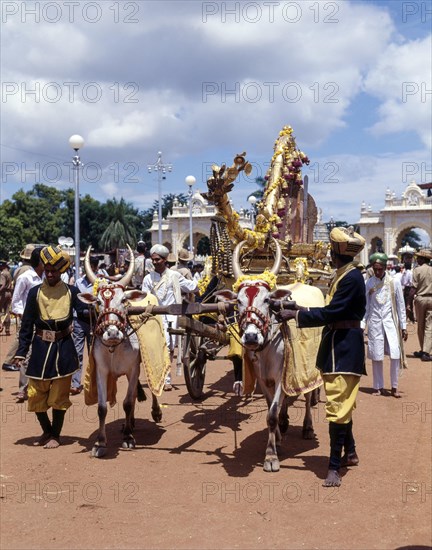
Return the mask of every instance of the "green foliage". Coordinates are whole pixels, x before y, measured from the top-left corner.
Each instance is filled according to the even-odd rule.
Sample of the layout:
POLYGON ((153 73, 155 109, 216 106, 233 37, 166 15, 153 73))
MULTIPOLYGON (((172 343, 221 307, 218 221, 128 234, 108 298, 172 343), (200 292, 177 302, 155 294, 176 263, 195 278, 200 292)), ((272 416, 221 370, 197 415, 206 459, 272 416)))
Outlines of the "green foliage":
POLYGON ((21 235, 23 231, 23 226, 21 222, 18 218, 8 216, 4 208, 0 207, 0 225, 1 229, 0 234, 0 259, 13 260, 17 261, 19 258, 19 253, 24 248, 21 235))
POLYGON ((103 233, 100 239, 99 244, 103 251, 107 251, 119 248, 126 248, 126 243, 134 247, 137 240, 137 232, 136 228, 140 222, 137 210, 132 205, 125 202, 123 198, 118 202, 116 199, 110 200, 104 205, 105 213, 105 219, 111 219, 110 223, 103 233))
POLYGON ((200 240, 197 245, 196 255, 202 255, 204 256, 212 254, 211 253, 210 241, 208 237, 204 236, 200 240))
POLYGON ((415 249, 419 249, 422 245, 422 242, 421 237, 415 230, 411 229, 411 230, 407 232, 401 240, 402 246, 408 245, 415 249))
MULTIPOLYGON (((72 188, 61 190, 42 184, 37 184, 29 191, 19 190, 13 195, 11 200, 5 200, 0 206, 0 258, 18 259, 19 253, 27 243, 57 243, 59 236, 74 237, 75 194, 72 188)), ((126 242, 135 248, 138 239, 142 237, 150 244, 149 230, 152 224, 154 210, 158 210, 157 200, 150 209, 140 212, 124 199, 115 199, 102 203, 88 195, 80 198, 80 246, 83 251, 90 245, 97 251, 106 251, 125 247, 126 242)), ((175 198, 184 205, 187 201, 187 196, 183 193, 163 195, 162 200, 163 218, 172 210, 175 198)))

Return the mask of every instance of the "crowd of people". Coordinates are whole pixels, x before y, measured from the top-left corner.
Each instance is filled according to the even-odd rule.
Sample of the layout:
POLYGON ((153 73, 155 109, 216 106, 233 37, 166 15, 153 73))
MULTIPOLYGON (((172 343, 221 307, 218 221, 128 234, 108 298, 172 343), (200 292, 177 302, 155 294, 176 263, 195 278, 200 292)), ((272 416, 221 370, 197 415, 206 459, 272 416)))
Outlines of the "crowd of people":
MULTIPOLYGON (((374 395, 384 396, 384 355, 390 357, 390 395, 399 399, 399 372, 405 365, 404 342, 408 339, 407 322, 416 322, 420 349, 413 354, 423 362, 432 361, 432 252, 423 249, 414 254, 416 267, 406 264, 395 270, 384 253, 376 253, 371 256, 369 266, 362 271, 354 259, 366 243, 360 235, 344 228, 334 228, 330 235, 332 264, 335 272, 324 307, 284 309, 278 314, 281 323, 295 318, 298 327, 324 326, 316 364, 323 376, 330 437, 330 461, 325 486, 339 486, 341 481, 339 470, 343 465, 355 465, 359 462, 352 429, 352 416, 361 375, 365 374, 364 330, 367 334, 367 356, 371 360, 374 395)), ((5 371, 19 371, 18 403, 28 400, 28 409, 35 413, 43 433, 35 443, 49 449, 58 448, 65 412, 71 405, 70 396, 81 393, 84 350, 90 348, 94 321, 92 313, 78 297, 79 292, 90 292, 93 286, 85 274, 72 281, 64 276, 69 271, 71 262, 68 254, 58 246, 27 247, 21 253, 22 264, 12 276, 6 261, 0 261, 0 303, 2 313, 0 331, 10 334, 10 310, 16 318, 17 330, 2 366, 5 371), (47 416, 51 407, 52 417, 47 416)), ((138 242, 131 286, 154 295, 161 306, 176 304, 199 295, 199 269, 193 270, 191 255, 182 248, 174 258, 166 246, 155 244, 147 254, 145 243, 138 242)), ((166 339, 172 362, 177 342, 171 330, 176 328, 177 316, 167 314, 162 316, 166 339)), ((91 270, 103 279, 116 280, 117 275, 110 275, 100 266, 98 257, 90 257, 91 270)), ((165 391, 173 389, 170 372, 165 381, 165 391)), ((240 388, 241 374, 237 364, 235 388, 240 388)))

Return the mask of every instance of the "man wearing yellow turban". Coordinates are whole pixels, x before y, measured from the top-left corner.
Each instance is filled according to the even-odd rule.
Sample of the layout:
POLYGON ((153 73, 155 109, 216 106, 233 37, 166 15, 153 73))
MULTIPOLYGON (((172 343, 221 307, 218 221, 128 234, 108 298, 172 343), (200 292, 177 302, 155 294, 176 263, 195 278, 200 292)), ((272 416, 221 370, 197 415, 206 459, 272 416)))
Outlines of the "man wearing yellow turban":
POLYGON ((364 248, 365 240, 351 228, 334 228, 330 234, 332 263, 337 269, 326 299, 327 305, 322 307, 303 308, 297 305, 294 310, 282 310, 279 315, 282 320, 296 319, 298 328, 324 326, 317 358, 317 367, 321 372, 327 399, 326 404, 326 417, 329 422, 330 452, 328 471, 324 486, 339 486, 341 482, 339 471, 342 466, 356 466, 359 461, 356 451, 352 428, 352 412, 355 406, 361 375, 365 373, 365 355, 363 333, 361 322, 365 313, 366 300, 364 278, 353 259, 364 248), (342 448, 346 453, 342 459, 342 448))
POLYGON ((72 374, 79 369, 79 361, 72 337, 73 323, 73 309, 82 314, 86 306, 78 298, 79 291, 76 287, 65 284, 61 279, 61 274, 67 270, 70 264, 70 256, 57 246, 48 246, 41 249, 40 256, 44 265, 45 279, 41 284, 34 287, 29 291, 19 334, 19 343, 14 362, 18 365, 24 360, 30 347, 31 351, 26 374, 29 379, 28 392, 28 411, 35 412, 44 434, 34 443, 50 449, 58 447, 60 443, 59 439, 66 411, 71 405, 69 394, 72 374), (53 410, 51 423, 47 411, 51 406, 53 410))

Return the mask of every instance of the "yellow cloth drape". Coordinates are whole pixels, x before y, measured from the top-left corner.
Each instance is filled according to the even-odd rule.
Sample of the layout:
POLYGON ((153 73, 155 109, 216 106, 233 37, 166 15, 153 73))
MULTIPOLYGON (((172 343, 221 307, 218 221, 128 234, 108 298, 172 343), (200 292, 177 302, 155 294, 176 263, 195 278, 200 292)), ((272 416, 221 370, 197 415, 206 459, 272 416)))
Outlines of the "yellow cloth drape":
MULTIPOLYGON (((141 362, 145 371, 148 385, 151 392, 156 396, 160 396, 162 393, 165 379, 170 367, 170 360, 163 327, 161 317, 152 315, 147 316, 145 314, 128 317, 129 321, 132 327, 136 332, 138 337, 140 348, 141 362)), ((98 398, 96 376, 96 368, 92 351, 90 353, 84 381, 84 392, 86 405, 91 405, 98 402, 98 398)), ((116 402, 117 383, 115 379, 110 373, 108 377, 107 400, 112 407, 116 402)), ((143 300, 138 301, 134 301, 134 306, 145 307, 148 305, 158 305, 158 299, 149 293, 143 300)))

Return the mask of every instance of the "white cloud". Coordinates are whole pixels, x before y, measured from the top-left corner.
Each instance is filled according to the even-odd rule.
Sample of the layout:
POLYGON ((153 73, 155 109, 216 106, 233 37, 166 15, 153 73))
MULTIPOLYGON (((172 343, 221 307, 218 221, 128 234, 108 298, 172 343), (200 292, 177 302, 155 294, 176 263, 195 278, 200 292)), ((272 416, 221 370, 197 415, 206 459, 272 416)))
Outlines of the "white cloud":
MULTIPOLYGON (((124 3, 99 3, 103 12, 99 22, 92 24, 81 19, 70 23, 63 18, 59 23, 20 24, 12 17, 4 27, 3 81, 17 86, 18 92, 2 99, 2 134, 7 146, 51 155, 56 159, 70 158, 69 136, 78 132, 87 140, 82 156, 103 166, 103 180, 89 187, 92 194, 114 196, 125 193, 127 200, 154 201, 154 185, 150 191, 137 194, 137 188, 144 180, 142 168, 161 150, 169 161, 181 166, 188 157, 201 166, 208 162, 231 162, 234 154, 246 150, 251 161, 269 162, 274 140, 282 126, 289 123, 294 129, 298 143, 307 152, 314 147, 316 157, 325 155, 319 148, 326 146, 340 133, 362 136, 368 123, 352 115, 352 107, 366 95, 379 99, 377 118, 372 124, 373 136, 411 131, 421 136, 423 143, 429 143, 427 120, 428 103, 422 103, 413 95, 404 103, 399 99, 403 82, 421 82, 430 64, 427 39, 402 43, 388 11, 369 2, 296 2, 301 8, 300 20, 290 23, 287 19, 295 17, 294 11, 282 14, 283 3, 277 3, 272 23, 268 12, 252 23, 252 8, 237 21, 228 15, 225 23, 222 17, 222 3, 176 2, 139 2, 140 12, 133 15, 124 3), (139 183, 127 185, 112 181, 112 174, 105 169, 114 162, 140 164, 139 183), (49 101, 46 85, 55 81, 63 92, 59 101, 49 101), (37 85, 41 88, 39 102, 21 92, 37 85), (204 4, 220 10, 203 22, 204 4), (67 82, 78 82, 71 99, 67 82), (135 17, 139 22, 125 23, 127 16, 135 17), (92 101, 99 86, 102 97, 92 101), (207 96, 203 96, 203 83, 208 83, 207 96), (113 22, 114 15, 120 17, 118 24, 113 22), (110 6, 122 8, 117 14, 110 6), (235 89, 236 95, 223 92, 235 89)), ((380 186, 401 181, 399 154, 384 158, 370 148, 367 134, 362 143, 362 155, 351 154, 343 158, 345 186, 317 187, 317 202, 323 201, 325 212, 342 200, 340 214, 354 215, 364 197, 360 196, 361 189, 372 199, 380 186)), ((6 148, 6 160, 26 161, 24 154, 6 148)), ((245 200, 250 183, 234 191, 235 202, 245 200)), ((318 162, 341 162, 340 151, 336 150, 318 162)), ((167 181, 163 192, 175 192, 175 182, 167 181)), ((421 154, 415 153, 415 162, 422 162, 421 154)), ((349 150, 349 139, 340 145, 349 150)), ((404 148, 410 156, 408 142, 404 148)))
POLYGON ((375 135, 384 135, 389 133, 414 131, 419 135, 423 143, 428 147, 432 147, 431 134, 432 76, 431 70, 432 62, 431 34, 423 39, 407 42, 401 45, 390 44, 378 58, 376 66, 370 71, 365 80, 364 87, 366 92, 379 98, 382 102, 379 109, 379 120, 370 128, 375 135))

